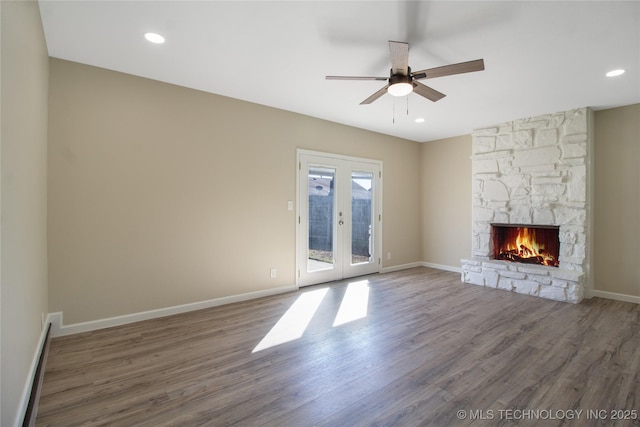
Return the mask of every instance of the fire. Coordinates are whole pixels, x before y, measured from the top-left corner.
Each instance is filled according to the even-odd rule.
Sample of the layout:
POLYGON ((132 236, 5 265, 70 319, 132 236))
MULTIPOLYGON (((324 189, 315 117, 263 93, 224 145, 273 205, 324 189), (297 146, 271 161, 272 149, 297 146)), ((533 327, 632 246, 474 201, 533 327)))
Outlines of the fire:
POLYGON ((558 262, 545 248, 544 244, 536 240, 536 233, 535 229, 524 227, 518 228, 518 233, 515 239, 505 243, 503 248, 501 248, 499 258, 505 260, 528 263, 538 264, 552 266, 557 266, 558 262))

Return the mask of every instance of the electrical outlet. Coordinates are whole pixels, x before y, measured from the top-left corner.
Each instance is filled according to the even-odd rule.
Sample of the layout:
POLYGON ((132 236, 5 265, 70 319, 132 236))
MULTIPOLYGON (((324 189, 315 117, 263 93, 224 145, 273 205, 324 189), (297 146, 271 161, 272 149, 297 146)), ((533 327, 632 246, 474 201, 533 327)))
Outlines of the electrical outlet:
POLYGON ((276 278, 277 276, 277 272, 276 268, 271 268, 270 273, 270 277, 272 278, 276 278))
POLYGON ((391 252, 387 252, 387 260, 391 260, 391 252))

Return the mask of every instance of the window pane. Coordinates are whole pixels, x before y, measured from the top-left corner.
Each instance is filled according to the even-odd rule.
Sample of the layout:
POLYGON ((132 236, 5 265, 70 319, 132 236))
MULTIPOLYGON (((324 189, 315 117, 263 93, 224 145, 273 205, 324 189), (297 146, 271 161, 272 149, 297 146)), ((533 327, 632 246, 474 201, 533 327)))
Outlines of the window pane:
POLYGON ((357 172, 353 171, 351 178, 351 198, 352 202, 351 217, 352 221, 351 228, 352 232, 351 241, 351 264, 369 263, 373 261, 372 250, 373 246, 372 237, 372 226, 373 222, 372 215, 373 173, 367 172, 357 172))
POLYGON ((334 232, 335 191, 334 187, 336 170, 331 168, 310 167, 308 175, 308 268, 309 272, 334 268, 335 259, 334 254, 334 244, 333 240, 334 232))

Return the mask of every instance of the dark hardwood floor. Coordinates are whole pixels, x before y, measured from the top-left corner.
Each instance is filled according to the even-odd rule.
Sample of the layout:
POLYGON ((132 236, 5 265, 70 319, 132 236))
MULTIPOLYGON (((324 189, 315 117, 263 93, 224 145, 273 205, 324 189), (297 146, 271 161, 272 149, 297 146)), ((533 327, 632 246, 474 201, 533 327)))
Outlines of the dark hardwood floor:
POLYGON ((134 426, 312 426, 355 426, 476 425, 537 426, 640 425, 638 419, 613 420, 618 418, 640 418, 640 305, 596 298, 574 305, 460 283, 460 275, 422 267, 306 288, 300 291, 102 330, 52 339, 37 418, 38 426, 111 425, 134 426), (301 338, 257 351, 251 352, 301 295, 329 288, 301 338), (367 316, 339 326, 332 326, 349 283, 368 280, 369 291, 367 316))

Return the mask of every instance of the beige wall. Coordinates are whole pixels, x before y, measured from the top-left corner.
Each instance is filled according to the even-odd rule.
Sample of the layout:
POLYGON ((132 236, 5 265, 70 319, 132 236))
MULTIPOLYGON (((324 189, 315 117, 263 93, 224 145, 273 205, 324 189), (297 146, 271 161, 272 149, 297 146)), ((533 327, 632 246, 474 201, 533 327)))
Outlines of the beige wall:
POLYGON ((41 315, 47 312, 46 195, 48 57, 37 2, 2 2, 0 3, 1 13, 1 208, 1 321, 0 359, 1 407, 0 426, 11 426, 22 417, 21 399, 27 384, 32 360, 37 350, 41 333, 41 315))
POLYGON ((49 138, 49 278, 50 312, 63 311, 65 325, 295 284, 295 212, 287 211, 287 200, 296 201, 296 147, 380 160, 384 161, 383 231, 384 253, 392 252, 392 261, 383 260, 385 267, 420 261, 420 227, 419 144, 271 108, 58 59, 50 59, 49 138), (268 278, 271 266, 279 271, 276 279, 268 278))
POLYGON ((640 297, 640 110, 640 103, 630 106, 595 112, 594 165, 594 196, 595 200, 594 219, 594 290, 618 293, 640 297))
POLYGON ((465 135, 425 143, 421 145, 421 182, 422 204, 421 216, 422 222, 422 248, 423 260, 428 263, 447 267, 460 268, 460 259, 470 256, 471 242, 471 135, 465 135))

